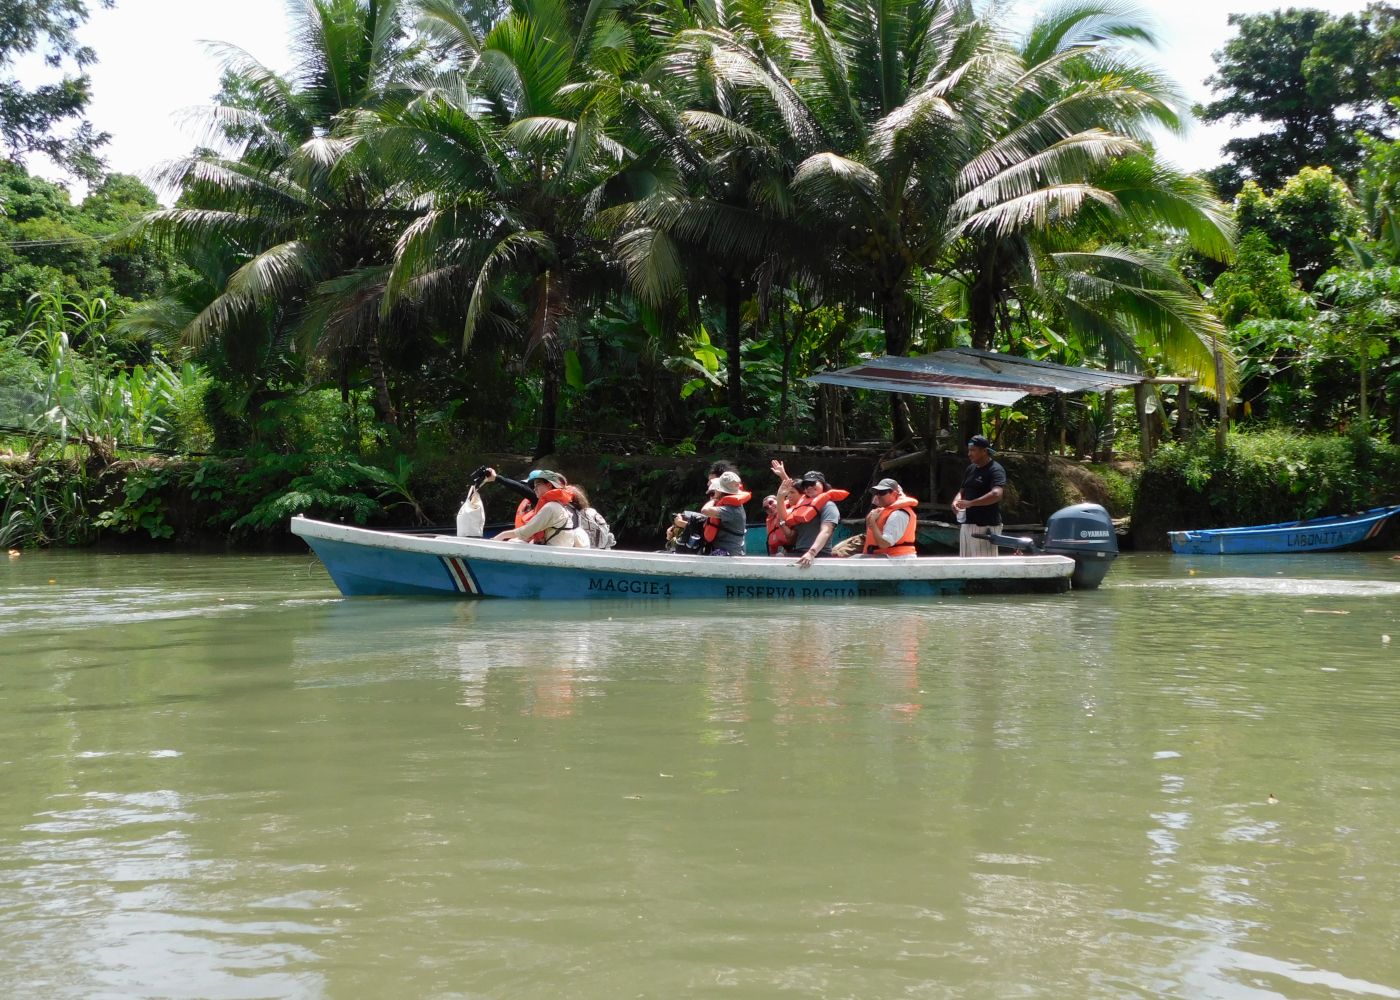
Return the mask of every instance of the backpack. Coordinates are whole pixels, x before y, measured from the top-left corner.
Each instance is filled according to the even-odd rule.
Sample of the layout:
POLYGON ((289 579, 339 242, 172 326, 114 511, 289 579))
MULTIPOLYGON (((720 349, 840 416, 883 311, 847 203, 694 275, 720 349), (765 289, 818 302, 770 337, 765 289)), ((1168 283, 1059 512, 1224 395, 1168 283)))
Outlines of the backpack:
POLYGON ((590 507, 582 509, 579 513, 580 526, 584 529, 588 536, 591 547, 597 549, 607 549, 616 546, 616 539, 607 522, 595 508, 590 507))

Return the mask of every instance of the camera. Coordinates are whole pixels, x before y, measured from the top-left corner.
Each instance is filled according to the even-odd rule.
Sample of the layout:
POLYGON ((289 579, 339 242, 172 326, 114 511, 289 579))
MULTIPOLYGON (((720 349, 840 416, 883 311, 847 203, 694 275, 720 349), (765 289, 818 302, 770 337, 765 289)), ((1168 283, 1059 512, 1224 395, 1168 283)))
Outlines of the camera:
POLYGON ((705 515, 692 511, 682 511, 677 516, 685 521, 685 526, 681 528, 675 537, 674 548, 677 553, 701 553, 704 546, 703 530, 708 519, 705 515))

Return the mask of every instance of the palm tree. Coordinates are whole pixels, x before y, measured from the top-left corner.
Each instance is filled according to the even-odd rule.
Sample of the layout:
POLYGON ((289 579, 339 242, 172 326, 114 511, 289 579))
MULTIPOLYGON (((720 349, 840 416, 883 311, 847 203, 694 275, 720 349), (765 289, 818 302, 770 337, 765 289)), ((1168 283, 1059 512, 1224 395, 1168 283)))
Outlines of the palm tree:
POLYGON ((279 75, 236 48, 224 46, 226 93, 233 99, 207 112, 210 134, 233 148, 225 154, 208 148, 166 167, 162 180, 184 193, 177 208, 151 213, 144 221, 145 230, 195 259, 224 262, 227 271, 208 275, 213 293, 181 328, 184 341, 197 349, 215 338, 246 336, 250 328, 270 327, 272 344, 299 341, 304 349, 331 357, 344 388, 357 357, 369 363, 380 417, 393 425, 398 420, 383 357, 386 335, 405 324, 381 316, 378 306, 393 240, 388 221, 396 215, 395 192, 356 153, 356 142, 348 130, 357 117, 378 105, 413 58, 404 47, 397 0, 296 0, 298 27, 293 43, 298 66, 290 76, 279 75))
MULTIPOLYGON (((806 231, 806 244, 822 251, 822 282, 881 317, 888 353, 903 354, 911 348, 917 308, 911 293, 921 272, 957 274, 969 280, 974 339, 989 344, 997 331, 997 309, 1035 270, 1035 240, 1091 218, 1105 231, 1144 228, 1148 222, 1179 230, 1222 253, 1228 245, 1222 213, 1179 178, 1116 175, 1109 169, 1125 160, 1145 157, 1140 135, 1149 122, 1176 120, 1170 97, 1156 78, 1113 57, 1112 43, 1144 31, 1106 4, 1080 3, 1049 14, 1033 29, 1021 51, 1011 46, 963 0, 831 0, 820 7, 810 0, 775 8, 777 53, 728 32, 683 31, 676 46, 709 53, 702 65, 746 117, 733 123, 761 135, 764 146, 793 157, 789 183, 774 204, 788 200, 791 219, 806 231), (1162 180, 1150 198, 1142 180, 1162 180)), ((719 222, 706 235, 713 244, 745 244, 752 258, 771 233, 719 222)), ((1142 300, 1171 300, 1200 338, 1206 310, 1182 308, 1179 284, 1142 300)), ((891 413, 897 440, 911 434, 903 401, 895 396, 891 413)), ((1118 252, 1118 278, 1127 258, 1118 252)), ((1079 258, 1060 257, 1064 269, 1079 258)))
POLYGON ((467 288, 461 342, 465 351, 485 323, 507 328, 519 335, 525 356, 542 355, 544 386, 537 454, 554 451, 559 383, 558 350, 563 330, 589 301, 602 297, 612 279, 595 219, 609 197, 609 187, 632 160, 632 152, 610 136, 621 77, 633 66, 633 39, 608 0, 592 0, 576 23, 562 0, 518 0, 484 35, 447 0, 424 1, 422 28, 454 65, 450 72, 423 78, 405 100, 388 103, 367 136, 385 170, 403 179, 418 215, 398 232, 383 308, 467 288))

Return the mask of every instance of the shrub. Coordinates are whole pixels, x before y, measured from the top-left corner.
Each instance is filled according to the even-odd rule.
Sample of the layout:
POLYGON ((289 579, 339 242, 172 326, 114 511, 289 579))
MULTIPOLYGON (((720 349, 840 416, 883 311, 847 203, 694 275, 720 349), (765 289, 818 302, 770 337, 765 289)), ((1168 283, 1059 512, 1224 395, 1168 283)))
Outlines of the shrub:
POLYGON ((1204 435, 1184 443, 1168 444, 1155 454, 1142 473, 1134 507, 1133 534, 1138 546, 1164 546, 1166 531, 1187 528, 1208 528, 1286 521, 1364 509, 1400 499, 1400 446, 1383 444, 1367 437, 1303 435, 1283 430, 1233 434, 1224 453, 1216 452, 1212 439, 1204 435))

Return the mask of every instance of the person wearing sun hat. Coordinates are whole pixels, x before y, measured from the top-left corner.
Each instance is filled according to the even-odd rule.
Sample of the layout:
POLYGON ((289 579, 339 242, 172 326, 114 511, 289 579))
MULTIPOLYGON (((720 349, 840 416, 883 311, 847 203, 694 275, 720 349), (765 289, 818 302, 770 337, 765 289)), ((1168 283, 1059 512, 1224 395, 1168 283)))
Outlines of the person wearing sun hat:
POLYGON ((999 550, 991 541, 973 536, 986 532, 1001 533, 1003 528, 1000 504, 1007 479, 1004 468, 993 459, 994 448, 990 440, 982 434, 976 434, 968 442, 969 465, 965 473, 962 487, 952 502, 953 509, 964 516, 960 518, 959 556, 996 556, 999 550))
POLYGON ((700 511, 707 519, 704 535, 709 555, 745 556, 746 513, 744 506, 751 497, 737 472, 728 469, 709 481, 707 493, 707 501, 700 511))
POLYGON ((534 493, 535 505, 525 520, 514 527, 495 536, 496 540, 511 542, 530 541, 553 546, 589 548, 589 538, 581 523, 580 509, 574 494, 569 490, 567 480, 562 474, 546 469, 535 469, 526 476, 526 484, 534 493))

